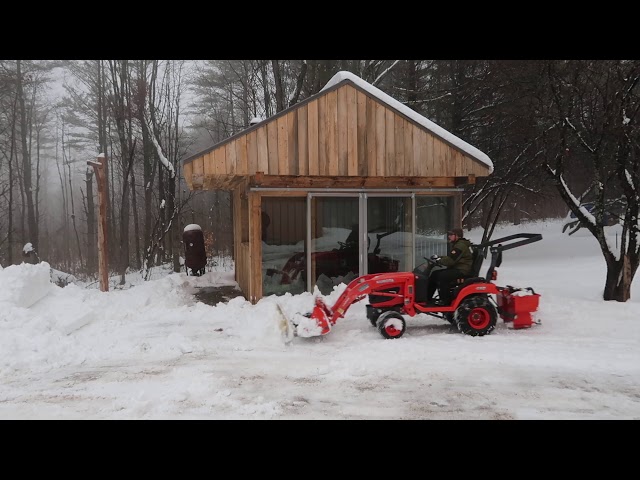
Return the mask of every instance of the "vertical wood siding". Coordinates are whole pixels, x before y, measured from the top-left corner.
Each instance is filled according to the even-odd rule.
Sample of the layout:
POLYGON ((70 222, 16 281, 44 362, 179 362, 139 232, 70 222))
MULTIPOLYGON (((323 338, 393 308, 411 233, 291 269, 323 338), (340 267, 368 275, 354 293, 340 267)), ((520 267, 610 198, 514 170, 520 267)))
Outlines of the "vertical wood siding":
POLYGON ((252 175, 259 171, 269 175, 359 176, 411 176, 448 177, 473 175, 487 176, 487 167, 438 138, 422 127, 350 84, 344 84, 267 122, 190 162, 189 175, 252 175))

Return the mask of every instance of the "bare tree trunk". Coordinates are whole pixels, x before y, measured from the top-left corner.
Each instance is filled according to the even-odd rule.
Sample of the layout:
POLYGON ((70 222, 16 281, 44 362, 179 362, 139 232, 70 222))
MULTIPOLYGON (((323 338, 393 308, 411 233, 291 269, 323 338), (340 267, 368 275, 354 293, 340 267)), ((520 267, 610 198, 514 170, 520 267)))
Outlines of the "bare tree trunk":
POLYGON ((16 155, 16 161, 17 163, 16 147, 15 142, 16 144, 16 119, 17 95, 13 104, 12 114, 10 150, 8 163, 9 173, 9 189, 8 212, 8 232, 7 236, 8 246, 8 261, 9 265, 13 264, 13 246, 14 242, 13 235, 13 192, 14 188, 13 183, 14 183, 13 170, 13 159, 16 155))
POLYGON ((88 273, 92 274, 97 271, 96 250, 96 230, 95 207, 93 195, 93 170, 89 166, 86 170, 85 182, 86 188, 86 206, 87 230, 87 269, 88 273))
POLYGON ((17 69, 16 84, 18 99, 20 106, 20 115, 21 119, 20 123, 23 167, 22 177, 27 205, 27 219, 29 232, 29 241, 32 245, 34 250, 38 252, 38 225, 37 225, 33 198, 32 169, 30 153, 27 146, 27 139, 28 127, 26 119, 26 108, 24 98, 23 82, 21 68, 21 60, 17 60, 17 69))
POLYGON ((620 302, 625 302, 631 298, 631 291, 632 281, 639 265, 637 255, 633 259, 631 255, 625 255, 620 260, 614 261, 606 258, 607 267, 607 271, 603 295, 603 299, 608 301, 613 300, 620 302))
POLYGON ((132 167, 131 172, 131 196, 133 216, 134 228, 134 241, 135 245, 134 256, 134 267, 137 271, 141 269, 140 244, 139 221, 138 214, 136 196, 135 181, 135 177, 134 170, 132 167))
POLYGON ((282 82, 282 77, 280 69, 280 65, 278 60, 272 60, 272 67, 274 79, 275 86, 276 104, 276 113, 277 113, 285 109, 284 88, 282 82))
POLYGON ((144 251, 145 263, 148 269, 152 265, 152 261, 150 257, 153 231, 152 228, 152 195, 155 172, 155 164, 153 161, 153 154, 151 150, 152 145, 149 139, 149 132, 145 121, 142 125, 143 147, 143 157, 144 203, 144 251))
POLYGON ((74 203, 72 182, 71 171, 70 167, 71 159, 67 162, 68 170, 68 177, 70 197, 71 211, 71 218, 76 239, 80 264, 80 270, 84 269, 83 268, 83 260, 82 253, 81 244, 76 224, 74 203))
POLYGON ((129 65, 127 60, 120 61, 109 61, 111 76, 111 81, 114 92, 113 98, 114 116, 117 129, 121 158, 121 185, 122 189, 120 197, 121 201, 120 211, 119 264, 118 272, 120 276, 120 285, 124 285, 126 273, 129 266, 129 219, 130 207, 128 178, 133 165, 135 141, 132 140, 131 121, 131 97, 129 65))
POLYGON ((303 60, 300 71, 297 77, 296 84, 296 88, 294 94, 293 94, 288 106, 290 107, 298 103, 306 75, 307 70, 308 66, 306 61, 303 60))
MULTIPOLYGON (((112 152, 108 152, 107 131, 107 108, 105 96, 105 73, 104 60, 97 60, 98 73, 97 78, 97 114, 98 134, 99 150, 98 154, 102 153, 108 156, 109 159, 113 159, 112 152)), ((112 212, 114 211, 112 202, 114 197, 112 192, 110 193, 109 187, 113 184, 109 177, 109 173, 111 169, 109 162, 105 162, 104 170, 104 177, 107 186, 104 193, 107 206, 107 223, 110 227, 107 236, 107 251, 113 252, 115 230, 114 217, 112 212)), ((96 212, 93 208, 91 212, 96 212)))
MULTIPOLYGON (((158 190, 159 198, 163 201, 166 197, 165 188, 164 171, 161 167, 158 171, 158 190)), ((166 219, 167 217, 166 202, 165 205, 161 207, 158 213, 159 222, 161 231, 166 231, 166 219)), ((166 242, 164 235, 159 247, 158 259, 158 263, 163 264, 166 260, 165 256, 166 242)))
MULTIPOLYGON (((64 178, 63 177, 63 168, 61 170, 58 153, 58 139, 56 136, 56 141, 55 160, 61 186, 62 200, 62 215, 64 238, 63 237, 62 249, 64 252, 63 258, 65 270, 68 270, 68 258, 69 260, 68 247, 69 243, 68 238, 68 217, 67 196, 64 178)), ((62 140, 63 160, 64 158, 64 128, 62 128, 62 132, 61 136, 62 140)))
POLYGON ((269 89, 269 80, 267 70, 267 65, 266 60, 261 60, 259 65, 261 76, 263 92, 265 115, 268 119, 273 113, 271 105, 271 97, 269 89))

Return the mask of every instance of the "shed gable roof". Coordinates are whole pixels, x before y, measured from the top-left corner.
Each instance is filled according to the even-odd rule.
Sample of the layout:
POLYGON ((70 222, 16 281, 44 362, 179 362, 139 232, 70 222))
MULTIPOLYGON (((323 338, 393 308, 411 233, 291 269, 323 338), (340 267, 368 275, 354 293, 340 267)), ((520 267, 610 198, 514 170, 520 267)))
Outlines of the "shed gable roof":
POLYGON ((245 179, 263 174, 262 180, 272 179, 274 184, 283 186, 302 185, 307 177, 314 186, 323 179, 350 185, 354 182, 364 187, 382 179, 391 186, 404 188, 416 183, 433 186, 454 182, 458 185, 477 176, 485 176, 493 172, 493 164, 487 155, 349 72, 339 72, 317 94, 222 141, 185 159, 183 173, 190 189, 211 188, 233 188, 245 179))

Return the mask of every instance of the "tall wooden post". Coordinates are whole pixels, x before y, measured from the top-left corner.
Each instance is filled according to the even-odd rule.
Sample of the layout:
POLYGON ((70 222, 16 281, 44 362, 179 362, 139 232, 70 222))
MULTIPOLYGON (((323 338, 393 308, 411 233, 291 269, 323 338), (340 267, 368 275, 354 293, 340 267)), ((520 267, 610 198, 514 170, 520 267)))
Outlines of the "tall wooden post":
POLYGON ((97 158, 96 162, 87 160, 87 164, 92 166, 96 175, 98 198, 98 207, 99 212, 98 219, 98 268, 100 283, 100 290, 104 292, 109 291, 108 274, 108 262, 107 239, 106 228, 107 230, 107 206, 106 165, 106 157, 104 153, 100 153, 97 158))

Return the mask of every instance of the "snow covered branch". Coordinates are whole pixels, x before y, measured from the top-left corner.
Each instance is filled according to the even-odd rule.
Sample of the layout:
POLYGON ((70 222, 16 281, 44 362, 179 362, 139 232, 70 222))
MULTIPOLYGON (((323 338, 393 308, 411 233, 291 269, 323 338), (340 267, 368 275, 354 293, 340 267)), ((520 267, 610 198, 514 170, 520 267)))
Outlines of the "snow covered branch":
POLYGON ((172 164, 169 161, 164 154, 160 145, 155 135, 155 132, 145 115, 145 121, 147 125, 151 140, 155 147, 161 162, 170 173, 170 176, 173 178, 175 175, 175 171, 172 164))

